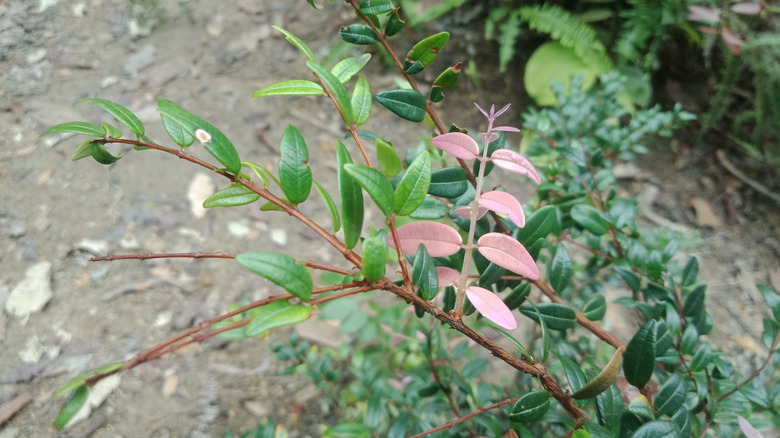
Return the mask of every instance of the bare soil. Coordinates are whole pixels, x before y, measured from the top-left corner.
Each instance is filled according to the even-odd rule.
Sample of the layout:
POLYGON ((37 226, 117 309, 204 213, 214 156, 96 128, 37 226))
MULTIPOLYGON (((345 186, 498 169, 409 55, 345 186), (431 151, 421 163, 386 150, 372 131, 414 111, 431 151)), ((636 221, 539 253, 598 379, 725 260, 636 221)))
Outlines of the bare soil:
MULTIPOLYGON (((256 206, 202 212, 192 206, 226 183, 171 156, 119 148, 126 156, 114 166, 100 166, 91 160, 69 161, 78 139, 38 135, 57 123, 78 120, 114 123, 111 118, 80 98, 101 97, 124 105, 139 114, 151 139, 166 142, 156 109, 157 98, 171 99, 220 128, 233 142, 243 158, 275 169, 278 141, 288 123, 300 128, 313 156, 332 156, 336 139, 343 137, 337 114, 325 98, 251 99, 253 91, 281 80, 309 77, 302 55, 270 26, 282 26, 305 40, 320 59, 338 39, 335 29, 354 20, 349 10, 336 2, 318 13, 302 1, 279 2, 246 0, 161 2, 168 16, 146 35, 133 23, 140 12, 121 0, 0 0, 0 240, 0 304, 4 303, 31 267, 43 261, 52 264, 44 279, 54 294, 43 309, 23 318, 0 312, 0 411, 12 403, 30 400, 0 427, 0 438, 63 436, 188 437, 217 436, 249 430, 265 417, 287 426, 291 437, 320 436, 322 426, 332 420, 319 400, 323 397, 312 383, 299 378, 276 376, 282 367, 267 350, 268 340, 203 343, 126 373, 90 418, 59 434, 51 425, 64 399, 53 399, 53 392, 74 375, 111 362, 127 360, 136 353, 228 308, 229 303, 260 299, 274 292, 272 286, 227 260, 170 260, 89 263, 89 257, 125 253, 276 250, 304 259, 338 264, 339 253, 319 244, 305 228, 274 212, 259 212, 256 206)), ((759 339, 765 306, 753 283, 780 284, 779 209, 687 147, 660 146, 650 159, 624 181, 627 193, 642 194, 650 183, 661 188, 652 207, 661 215, 694 231, 685 252, 701 256, 703 274, 709 281, 711 311, 719 326, 711 341, 735 353, 735 358, 749 369, 765 351, 759 339), (704 199, 722 220, 723 181, 727 182, 740 224, 703 229, 688 206, 693 195, 704 199)), ((443 120, 475 128, 479 122, 471 102, 503 104, 509 97, 517 124, 525 99, 493 71, 484 69, 477 88, 475 78, 467 78, 439 110, 443 120)), ((481 66, 497 64, 473 33, 456 26, 446 64, 478 58, 481 66)), ((385 110, 377 107, 370 129, 402 146, 414 147, 424 131, 412 132, 385 110)), ((312 160, 314 178, 334 192, 335 167, 331 159, 312 160)), ((380 58, 366 69, 374 92, 395 87, 392 75, 384 75, 380 58)), ((330 221, 324 206, 303 204, 304 212, 323 224, 330 221)), ((313 338, 333 328, 315 321, 298 330, 313 338)), ((410 42, 402 39, 394 43, 404 53, 410 42)), ((378 213, 368 217, 381 227, 378 213)))

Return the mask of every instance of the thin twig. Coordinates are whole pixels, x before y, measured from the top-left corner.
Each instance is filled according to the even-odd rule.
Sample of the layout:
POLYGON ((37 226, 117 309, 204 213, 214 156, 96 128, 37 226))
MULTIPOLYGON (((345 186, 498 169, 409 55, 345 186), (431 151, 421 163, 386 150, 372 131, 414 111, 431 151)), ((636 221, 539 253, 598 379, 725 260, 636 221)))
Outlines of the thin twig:
POLYGON ((778 331, 772 345, 766 358, 760 367, 749 377, 744 381, 736 386, 734 388, 718 398, 716 401, 719 402, 723 400, 734 393, 747 384, 752 380, 759 376, 762 371, 769 363, 780 341, 780 331, 778 331))
POLYGON ((467 420, 483 413, 515 402, 519 400, 521 396, 504 400, 483 408, 451 421, 445 424, 415 435, 409 438, 419 438, 437 432, 448 429, 467 420))
POLYGON ((778 203, 780 203, 780 195, 772 192, 767 188, 758 182, 750 178, 733 165, 728 159, 722 150, 716 150, 716 156, 723 167, 735 176, 762 194, 768 197, 778 203))

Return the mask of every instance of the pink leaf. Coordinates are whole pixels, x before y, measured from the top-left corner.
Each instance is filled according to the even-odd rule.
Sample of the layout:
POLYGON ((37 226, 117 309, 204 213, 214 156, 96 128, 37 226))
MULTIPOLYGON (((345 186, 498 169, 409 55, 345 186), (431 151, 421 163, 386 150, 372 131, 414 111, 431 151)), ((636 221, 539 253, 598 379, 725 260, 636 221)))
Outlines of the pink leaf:
POLYGON ((512 222, 519 227, 523 227, 525 223, 525 219, 524 212, 520 203, 515 197, 505 192, 497 191, 491 191, 481 195, 478 201, 479 205, 493 211, 502 214, 507 215, 512 222))
POLYGON ((737 55, 741 55, 741 47, 744 43, 744 40, 737 34, 733 30, 724 27, 721 31, 721 35, 723 40, 727 47, 733 54, 737 55))
POLYGON ((488 143, 488 144, 494 141, 499 138, 498 134, 491 132, 491 135, 489 141, 487 138, 487 133, 480 133, 479 136, 482 142, 484 143, 488 143))
POLYGON ((697 29, 703 33, 713 35, 717 34, 717 29, 714 28, 709 26, 698 26, 697 29))
POLYGON ((436 271, 438 276, 438 283, 439 287, 444 287, 456 285, 460 277, 460 273, 457 271, 451 268, 440 266, 442 267, 436 267, 436 271))
POLYGON ((739 2, 731 5, 731 10, 736 13, 744 15, 757 15, 761 13, 763 9, 763 4, 756 2, 739 2))
POLYGON ((499 126, 493 128, 493 131, 497 131, 514 132, 520 132, 520 129, 515 127, 509 126, 499 126))
POLYGON ((741 432, 748 438, 763 438, 763 435, 743 417, 738 415, 738 422, 741 432))
MULTIPOLYGON (((471 206, 462 206, 464 207, 459 207, 454 210, 455 214, 466 219, 471 219, 471 206)), ((487 213, 488 209, 481 207, 478 210, 477 219, 481 218, 487 213)))
POLYGON ((476 141, 464 133, 456 132, 443 134, 432 139, 432 144, 458 158, 465 159, 473 159, 477 157, 479 153, 479 149, 476 141))
POLYGON ((517 325, 516 321, 511 311, 501 299, 494 293, 484 288, 476 286, 472 286, 466 289, 466 294, 470 301, 479 312, 488 319, 498 325, 506 329, 511 330, 515 329, 517 325))
POLYGON ((720 21, 720 10, 713 8, 709 7, 697 6, 688 6, 689 12, 690 12, 686 20, 695 21, 699 21, 710 22, 715 23, 720 21))
POLYGON ((527 159, 518 153, 508 149, 497 149, 491 156, 490 160, 497 166, 508 171, 525 175, 532 179, 537 184, 541 184, 541 180, 533 166, 527 159))
MULTIPOLYGON (((412 255, 416 254, 418 246, 422 242, 432 257, 448 256, 454 254, 461 248, 462 244, 461 236, 456 230, 449 226, 438 222, 422 221, 412 223, 399 227, 397 231, 403 252, 412 255)), ((388 245, 395 249, 395 243, 391 236, 388 236, 388 245)))
POLYGON ((523 245, 513 238, 504 234, 496 233, 486 233, 478 241, 478 250, 487 259, 511 271, 532 279, 539 279, 540 275, 535 262, 523 245))

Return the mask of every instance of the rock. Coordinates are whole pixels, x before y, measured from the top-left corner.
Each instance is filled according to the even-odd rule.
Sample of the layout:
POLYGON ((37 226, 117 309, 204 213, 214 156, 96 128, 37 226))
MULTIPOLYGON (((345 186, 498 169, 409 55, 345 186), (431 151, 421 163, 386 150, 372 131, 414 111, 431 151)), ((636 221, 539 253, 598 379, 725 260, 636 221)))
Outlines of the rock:
POLYGON ((245 219, 242 220, 230 221, 227 227, 230 234, 234 236, 239 238, 243 238, 247 236, 251 230, 248 221, 245 219))
POLYGON ((6 303, 5 308, 8 313, 14 316, 22 318, 27 318, 31 314, 41 311, 53 296, 51 285, 51 263, 47 261, 36 263, 25 272, 25 279, 20 282, 11 292, 6 303))
POLYGON ((143 48, 127 57, 123 66, 123 71, 130 76, 135 76, 141 71, 154 63, 156 50, 153 44, 146 44, 143 48))
POLYGON ((75 249, 78 250, 84 251, 95 256, 105 256, 109 251, 109 243, 104 240, 100 240, 84 238, 76 244, 75 249))
POLYGON ((208 174, 202 173, 197 173, 191 182, 188 190, 187 197, 190 202, 190 207, 192 214, 197 218, 205 217, 206 210, 202 205, 205 200, 215 191, 215 188, 211 178, 208 174))
POLYGON ((14 238, 22 236, 27 233, 28 226, 26 221, 22 218, 12 213, 5 211, 0 211, 0 235, 5 235, 14 238))
POLYGON ((275 228, 270 230, 270 236, 272 241, 278 245, 282 246, 286 245, 287 241, 287 234, 286 230, 279 228, 275 228))

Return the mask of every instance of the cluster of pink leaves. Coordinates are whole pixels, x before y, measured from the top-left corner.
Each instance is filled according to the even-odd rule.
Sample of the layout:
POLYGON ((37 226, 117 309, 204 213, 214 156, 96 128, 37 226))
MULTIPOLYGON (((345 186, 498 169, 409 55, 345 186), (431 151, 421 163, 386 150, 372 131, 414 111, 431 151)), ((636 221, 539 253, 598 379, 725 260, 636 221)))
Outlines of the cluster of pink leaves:
MULTIPOLYGON (((537 184, 541 184, 541 179, 530 162, 520 154, 508 149, 498 149, 488 158, 480 157, 477 142, 464 133, 452 132, 431 139, 434 145, 455 157, 465 160, 477 159, 492 162, 495 166, 510 172, 527 176, 537 184)), ((464 246, 460 234, 451 226, 437 222, 421 221, 398 227, 398 234, 402 251, 413 256, 422 243, 432 257, 445 257, 454 254, 464 246)), ((483 235, 478 239, 476 247, 486 259, 510 271, 531 279, 537 279, 541 276, 535 262, 523 245, 513 238, 504 234, 491 232, 483 235)), ((517 326, 511 311, 498 296, 491 291, 477 286, 468 286, 465 294, 478 311, 491 321, 510 330, 517 326)), ((524 227, 525 216, 520 202, 509 193, 498 191, 483 192, 477 199, 478 218, 489 210, 507 216, 517 227, 524 227)), ((492 106, 489 114, 477 106, 489 121, 488 132, 479 135, 486 145, 498 137, 493 131, 520 132, 517 128, 506 126, 492 127, 492 121, 507 109, 509 105, 496 112, 492 106)), ((439 287, 456 285, 461 274, 451 268, 438 267, 439 287)), ((455 213, 470 219, 471 207, 461 207, 455 213)), ((390 239, 389 244, 394 248, 394 243, 390 239)))
MULTIPOLYGON (((689 12, 687 19, 691 21, 704 22, 712 24, 719 24, 720 31, 711 25, 697 27, 702 33, 711 34, 720 34, 726 46, 734 55, 741 55, 741 47, 745 43, 742 37, 733 30, 721 23, 721 10, 710 7, 692 5, 688 6, 689 12)), ((763 11, 764 7, 763 3, 751 2, 738 2, 731 5, 730 9, 735 13, 743 15, 758 15, 763 11)))

